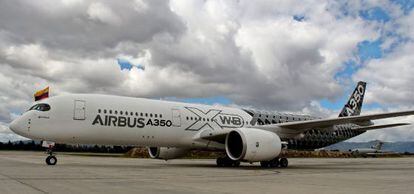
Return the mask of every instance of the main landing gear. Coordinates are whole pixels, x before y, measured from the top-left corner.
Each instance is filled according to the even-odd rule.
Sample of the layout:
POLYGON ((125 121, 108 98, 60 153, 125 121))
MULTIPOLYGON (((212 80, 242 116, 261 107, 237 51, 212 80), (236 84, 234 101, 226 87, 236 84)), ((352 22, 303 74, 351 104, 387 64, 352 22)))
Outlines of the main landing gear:
POLYGON ((287 168, 288 166, 288 159, 286 158, 276 158, 274 159, 273 159, 269 161, 261 161, 260 163, 261 167, 266 168, 277 168, 275 167, 287 168))
POLYGON ((47 151, 46 151, 48 155, 45 160, 46 164, 49 165, 56 165, 57 161, 57 159, 53 151, 53 149, 55 144, 56 143, 52 142, 43 141, 42 144, 42 146, 47 148, 47 151))
POLYGON ((240 161, 235 161, 231 159, 228 157, 220 157, 216 159, 217 166, 222 167, 239 167, 240 165, 240 161))
MULTIPOLYGON (((286 158, 276 158, 269 161, 261 161, 260 163, 261 167, 266 168, 287 168, 288 166, 288 159, 286 158)), ((217 158, 216 162, 218 167, 239 167, 240 165, 240 161, 235 161, 231 159, 228 157, 219 157, 221 158, 217 158)))

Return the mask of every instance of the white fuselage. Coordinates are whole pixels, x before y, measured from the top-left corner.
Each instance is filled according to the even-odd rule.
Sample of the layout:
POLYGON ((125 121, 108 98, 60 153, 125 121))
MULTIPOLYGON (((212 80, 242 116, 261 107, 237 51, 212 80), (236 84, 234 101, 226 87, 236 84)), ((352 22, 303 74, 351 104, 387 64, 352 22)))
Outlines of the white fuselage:
POLYGON ((89 144, 128 145, 155 146, 184 147, 191 147, 198 148, 202 147, 223 148, 223 145, 203 140, 195 140, 198 134, 206 129, 215 131, 224 129, 245 127, 252 118, 251 116, 241 109, 173 102, 136 98, 90 94, 75 94, 71 95, 59 96, 36 102, 35 104, 44 103, 50 105, 50 110, 46 111, 30 110, 11 123, 10 128, 16 133, 29 138, 39 140, 44 140, 62 143, 89 144))
MULTIPOLYGON (((314 117, 258 111, 227 107, 195 104, 138 98, 93 94, 71 94, 48 98, 34 103, 31 109, 24 113, 10 124, 10 129, 18 134, 31 139, 50 141, 60 143, 85 144, 126 145, 163 147, 203 148, 224 149, 224 142, 207 140, 200 137, 210 132, 213 134, 228 133, 231 129, 251 128, 256 126, 289 122, 299 122, 318 118, 314 117)), ((351 131, 352 125, 345 124, 323 129, 323 131, 309 130, 304 133, 286 133, 277 126, 270 131, 275 133, 293 149, 313 149, 323 147, 353 137, 363 132, 351 131)))
POLYGON ((357 149, 352 149, 351 152, 354 153, 363 154, 378 153, 382 153, 383 151, 379 149, 371 148, 355 148, 357 149))

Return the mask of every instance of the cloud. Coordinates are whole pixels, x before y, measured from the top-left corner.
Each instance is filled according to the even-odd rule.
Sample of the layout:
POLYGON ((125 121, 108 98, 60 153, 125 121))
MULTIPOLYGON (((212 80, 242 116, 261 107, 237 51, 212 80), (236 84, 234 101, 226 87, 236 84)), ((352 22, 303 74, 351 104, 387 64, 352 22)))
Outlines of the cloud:
POLYGON ((115 26, 119 26, 121 21, 121 19, 107 6, 99 2, 95 2, 91 4, 90 4, 87 10, 88 17, 93 20, 95 20, 101 22, 110 24, 115 26))
POLYGON ((226 1, 185 1, 141 0, 122 2, 109 1, 45 0, 39 1, 18 0, 0 2, 0 15, 0 88, 0 119, 5 122, 10 121, 10 115, 22 113, 32 101, 34 91, 50 85, 52 96, 67 93, 98 93, 155 98, 212 98, 221 96, 240 106, 251 106, 263 109, 329 115, 338 110, 327 110, 317 102, 322 99, 336 100, 342 96, 347 87, 355 84, 349 79, 337 76, 339 72, 346 70, 348 61, 358 61, 358 44, 364 41, 372 42, 381 39, 381 49, 390 48, 390 54, 358 64, 359 72, 352 76, 353 80, 365 79, 370 83, 366 101, 372 103, 383 103, 387 106, 407 105, 413 101, 405 96, 410 95, 409 86, 411 68, 402 64, 411 62, 409 51, 412 47, 407 43, 399 43, 401 37, 412 37, 412 13, 406 14, 396 4, 380 2, 348 2, 320 1, 317 5, 312 1, 226 1), (359 13, 379 8, 391 18, 386 21, 364 20, 359 13), (135 64, 145 65, 145 72, 134 68, 123 72, 117 63, 117 58, 123 58, 135 64), (386 67, 389 62, 408 71, 396 78, 396 70, 386 67), (386 37, 395 27, 398 36, 386 37), (394 80, 391 84, 380 78, 389 76, 394 80))
POLYGON ((11 120, 10 114, 8 109, 4 108, 5 107, 0 107, 0 122, 10 122, 11 120))
POLYGON ((13 43, 24 44, 34 43, 41 44, 50 49, 55 49, 62 52, 71 52, 64 55, 75 55, 79 57, 92 56, 97 57, 108 54, 106 52, 120 43, 125 41, 140 42, 148 41, 155 35, 161 33, 167 33, 174 37, 181 33, 185 28, 177 16, 170 10, 166 1, 152 1, 146 2, 148 11, 142 12, 138 12, 133 8, 136 4, 133 2, 127 2, 119 3, 111 1, 84 1, 77 3, 69 4, 65 1, 60 2, 56 1, 45 0, 41 2, 35 2, 27 0, 18 0, 2 2, 0 9, 0 29, 8 33, 13 43))
POLYGON ((8 125, 2 122, 0 122, 0 142, 4 142, 20 140, 27 140, 27 138, 25 138, 14 133, 8 128, 8 125))
POLYGON ((236 104, 257 106, 261 108, 288 110, 299 110, 320 98, 336 98, 342 89, 332 75, 341 68, 341 63, 351 57, 357 43, 377 36, 375 29, 365 22, 352 17, 337 18, 335 11, 340 8, 336 4, 324 3, 317 6, 311 6, 312 2, 305 2, 306 9, 297 8, 290 3, 282 4, 273 10, 269 10, 268 2, 259 2, 252 6, 245 3, 205 1, 184 2, 174 1, 169 2, 161 1, 136 1, 129 4, 115 4, 108 1, 99 2, 95 1, 56 3, 52 7, 61 10, 52 12, 48 8, 24 1, 18 2, 32 7, 33 11, 19 16, 15 15, 22 8, 14 3, 4 3, 2 13, 15 20, 1 21, 5 43, 2 48, 2 61, 16 71, 50 83, 58 94, 62 92, 87 92, 114 93, 122 95, 152 97, 194 97, 227 96, 236 104), (126 72, 117 71, 116 59, 121 56, 142 61, 148 69, 145 74, 136 71, 126 72), (303 15, 304 21, 295 20, 294 15, 303 15), (30 18, 36 18, 30 24, 20 18, 30 18))

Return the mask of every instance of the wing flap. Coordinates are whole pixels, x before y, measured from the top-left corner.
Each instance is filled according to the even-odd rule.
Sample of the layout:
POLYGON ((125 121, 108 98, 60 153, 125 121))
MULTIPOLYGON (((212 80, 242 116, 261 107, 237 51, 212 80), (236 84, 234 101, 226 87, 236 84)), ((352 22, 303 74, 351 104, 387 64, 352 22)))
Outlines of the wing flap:
POLYGON ((400 127, 398 126, 412 125, 409 123, 396 123, 392 124, 378 125, 363 127, 361 127, 354 128, 351 130, 359 130, 363 131, 379 129, 385 128, 400 127))

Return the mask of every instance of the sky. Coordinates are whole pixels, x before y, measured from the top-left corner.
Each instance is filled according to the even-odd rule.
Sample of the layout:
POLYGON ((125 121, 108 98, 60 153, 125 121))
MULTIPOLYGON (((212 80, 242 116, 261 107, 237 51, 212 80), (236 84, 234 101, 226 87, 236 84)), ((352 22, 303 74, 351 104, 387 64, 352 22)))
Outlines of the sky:
MULTIPOLYGON (((253 2, 247 0, 227 1, 196 0, 192 1, 170 0, 99 1, 91 0, 0 0, 0 124, 0 141, 16 140, 21 138, 10 131, 7 126, 12 120, 25 111, 32 102, 34 92, 50 85, 51 96, 73 93, 96 93, 210 104, 218 104, 327 117, 336 117, 358 81, 368 82, 363 114, 414 109, 414 54, 414 2, 409 0, 373 1, 320 0, 316 1, 300 0, 271 1, 261 0, 253 2)), ((414 126, 371 131, 355 138, 350 141, 368 141, 376 139, 387 141, 414 141, 414 126)), ((377 122, 414 122, 414 116, 377 122)))

